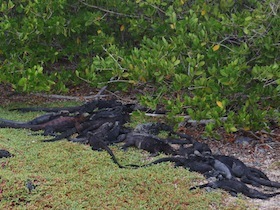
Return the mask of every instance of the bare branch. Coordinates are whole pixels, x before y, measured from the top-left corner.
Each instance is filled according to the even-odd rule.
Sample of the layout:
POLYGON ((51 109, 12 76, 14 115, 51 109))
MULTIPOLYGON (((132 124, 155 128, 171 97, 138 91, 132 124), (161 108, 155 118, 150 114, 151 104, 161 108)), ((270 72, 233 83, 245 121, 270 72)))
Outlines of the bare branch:
POLYGON ((123 14, 125 13, 120 13, 109 10, 93 5, 91 5, 82 0, 80 0, 78 1, 88 7, 100 10, 100 11, 108 13, 114 15, 126 17, 136 18, 140 18, 140 16, 133 15, 123 14))
POLYGON ((33 95, 42 97, 58 99, 69 100, 74 100, 78 101, 85 100, 89 100, 93 99, 108 96, 106 95, 102 95, 97 93, 96 95, 88 96, 66 96, 62 95, 50 94, 34 93, 30 93, 33 95))
MULTIPOLYGON (((189 123, 193 126, 200 125, 206 125, 210 123, 214 123, 215 121, 214 119, 210 119, 206 120, 207 119, 201 120, 196 120, 190 119, 192 118, 188 115, 183 115, 185 116, 180 115, 176 115, 173 117, 180 117, 184 118, 185 121, 181 123, 180 122, 180 126, 183 126, 187 124, 188 123, 189 123)), ((146 116, 155 117, 166 117, 166 114, 159 114, 149 113, 145 113, 146 116)), ((225 121, 227 120, 227 117, 221 117, 220 120, 224 122, 225 121)))

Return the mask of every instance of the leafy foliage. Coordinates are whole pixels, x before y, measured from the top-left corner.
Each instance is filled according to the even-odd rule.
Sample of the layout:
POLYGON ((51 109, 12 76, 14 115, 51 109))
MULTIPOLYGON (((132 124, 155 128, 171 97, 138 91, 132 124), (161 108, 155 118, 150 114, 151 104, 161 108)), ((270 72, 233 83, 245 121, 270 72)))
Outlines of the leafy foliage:
POLYGON ((228 132, 234 132, 239 129, 253 129, 268 128, 270 120, 279 121, 279 101, 280 81, 279 58, 279 2, 275 0, 264 1, 250 0, 243 1, 223 0, 207 1, 203 0, 195 1, 177 0, 173 1, 151 0, 123 1, 69 0, 47 1, 9 1, 1 2, 0 32, 1 40, 0 58, 2 74, 0 80, 11 82, 16 89, 24 91, 67 91, 67 84, 78 84, 85 81, 98 88, 108 83, 113 89, 143 88, 145 94, 140 94, 139 99, 144 105, 155 108, 162 103, 170 113, 170 120, 181 120, 173 115, 188 114, 194 119, 214 119, 215 123, 207 125, 206 129, 210 134, 215 127, 223 125, 228 132), (228 117, 225 122, 220 121, 221 117, 228 117))

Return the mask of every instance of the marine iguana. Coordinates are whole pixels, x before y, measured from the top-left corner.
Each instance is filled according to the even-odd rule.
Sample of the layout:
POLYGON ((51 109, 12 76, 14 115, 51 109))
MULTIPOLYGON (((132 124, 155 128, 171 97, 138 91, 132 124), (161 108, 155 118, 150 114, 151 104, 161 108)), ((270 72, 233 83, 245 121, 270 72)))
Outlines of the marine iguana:
POLYGON ((278 188, 280 188, 280 184, 279 182, 271 181, 264 173, 257 169, 251 167, 247 167, 242 161, 236 158, 230 156, 220 155, 213 155, 213 157, 228 166, 234 176, 240 178, 241 181, 250 184, 257 186, 261 185, 266 186, 278 188))
POLYGON ((0 158, 6 158, 14 156, 8 151, 3 149, 2 149, 0 149, 0 158))
POLYGON ((225 180, 220 180, 213 182, 192 187, 190 190, 193 190, 197 188, 201 188, 210 187, 215 189, 217 188, 224 189, 224 190, 229 192, 231 195, 236 196, 237 196, 238 193, 241 193, 248 197, 253 198, 263 199, 267 199, 275 196, 280 194, 280 192, 273 193, 269 194, 261 192, 257 190, 247 187, 246 184, 243 183, 237 180, 231 180, 223 179, 225 180))
POLYGON ((62 132, 70 128, 76 127, 78 129, 81 123, 88 119, 89 115, 88 113, 84 113, 73 116, 59 116, 55 118, 40 124, 30 124, 29 122, 25 123, 20 123, 16 121, 4 121, 0 122, 0 128, 24 128, 29 129, 33 131, 43 130, 44 131, 43 135, 53 135, 57 132, 62 132))
POLYGON ((175 152, 173 148, 165 141, 153 135, 142 133, 138 133, 132 132, 127 134, 123 134, 118 137, 119 141, 124 141, 125 143, 122 147, 123 150, 125 150, 129 147, 136 147, 136 148, 145 150, 149 152, 153 155, 158 155, 158 153, 173 154, 175 152))
POLYGON ((22 108, 10 109, 13 110, 17 110, 23 112, 37 111, 54 112, 58 112, 64 110, 66 110, 72 113, 78 112, 83 113, 85 112, 90 113, 94 111, 96 109, 111 108, 117 106, 121 106, 122 104, 122 103, 115 100, 93 100, 79 106, 63 107, 55 107, 51 108, 43 107, 32 107, 22 108))
POLYGON ((102 150, 100 149, 106 150, 111 157, 114 163, 118 165, 119 167, 119 168, 138 167, 140 166, 135 165, 130 165, 122 166, 117 160, 113 152, 105 142, 110 138, 112 138, 112 136, 110 137, 110 130, 115 126, 111 124, 113 123, 105 123, 99 127, 94 133, 92 132, 88 132, 88 140, 89 144, 93 150, 102 150))

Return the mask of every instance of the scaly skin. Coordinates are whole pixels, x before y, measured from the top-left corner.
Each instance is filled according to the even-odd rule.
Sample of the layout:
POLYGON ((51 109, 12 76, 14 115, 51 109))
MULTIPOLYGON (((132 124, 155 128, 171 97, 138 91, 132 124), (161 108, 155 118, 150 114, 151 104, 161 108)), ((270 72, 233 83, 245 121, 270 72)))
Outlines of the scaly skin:
POLYGON ((229 192, 231 195, 236 196, 237 196, 238 193, 241 193, 248 197, 252 198, 263 199, 267 199, 275 196, 280 194, 280 192, 272 193, 271 194, 263 193, 259 191, 248 187, 243 183, 239 181, 235 180, 217 180, 219 181, 211 182, 206 184, 200 185, 190 188, 190 190, 192 190, 198 188, 202 189, 200 188, 210 187, 215 189, 218 188, 223 189, 229 192))
POLYGON ((34 124, 24 123, 20 123, 16 121, 3 122, 3 120, 0 124, 0 128, 8 128, 6 127, 13 128, 24 128, 29 129, 33 131, 44 130, 44 134, 47 135, 51 134, 54 132, 62 132, 66 130, 67 129, 72 128, 77 126, 88 118, 87 113, 75 116, 60 116, 56 118, 41 124, 34 124))

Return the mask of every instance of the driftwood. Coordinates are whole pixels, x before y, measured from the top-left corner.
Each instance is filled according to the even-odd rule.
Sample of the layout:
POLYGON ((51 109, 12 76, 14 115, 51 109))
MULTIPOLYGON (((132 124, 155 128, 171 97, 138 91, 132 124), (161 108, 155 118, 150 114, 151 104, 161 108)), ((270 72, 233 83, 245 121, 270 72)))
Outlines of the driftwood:
POLYGON ((97 95, 81 96, 69 96, 53 94, 48 94, 36 93, 32 93, 32 95, 37 96, 48 98, 58 99, 67 100, 72 100, 79 101, 83 100, 84 101, 96 99, 103 98, 107 96, 108 95, 97 94, 97 95))

